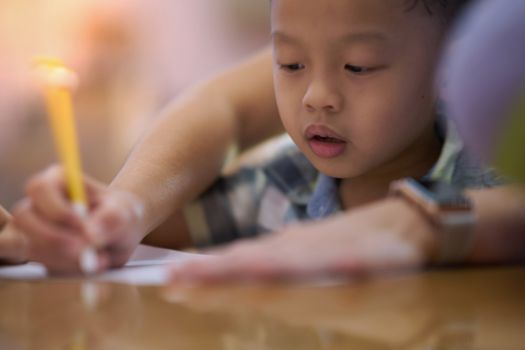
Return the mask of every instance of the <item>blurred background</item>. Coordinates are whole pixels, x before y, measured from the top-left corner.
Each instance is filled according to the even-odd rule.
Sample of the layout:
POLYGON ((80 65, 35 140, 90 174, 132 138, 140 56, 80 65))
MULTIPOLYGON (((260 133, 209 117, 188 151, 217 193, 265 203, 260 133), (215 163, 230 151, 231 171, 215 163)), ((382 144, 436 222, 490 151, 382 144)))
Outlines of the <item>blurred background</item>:
POLYGON ((60 57, 80 75, 80 85, 74 96, 77 121, 84 171, 102 181, 109 182, 121 166, 134 143, 165 103, 189 86, 238 61, 269 43, 268 1, 259 0, 46 0, 0 0, 0 203, 9 208, 22 196, 24 184, 28 177, 56 161, 53 145, 41 92, 35 85, 31 72, 31 60, 36 55, 48 55, 60 57))

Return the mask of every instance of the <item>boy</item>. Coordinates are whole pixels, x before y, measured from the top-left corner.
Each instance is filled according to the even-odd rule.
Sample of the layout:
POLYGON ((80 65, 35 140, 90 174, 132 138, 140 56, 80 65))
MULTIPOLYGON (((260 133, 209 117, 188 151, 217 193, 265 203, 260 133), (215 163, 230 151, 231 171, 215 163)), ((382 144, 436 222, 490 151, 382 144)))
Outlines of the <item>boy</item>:
MULTIPOLYGON (((123 264, 141 239, 175 210, 170 226, 178 232, 156 232, 150 240, 166 246, 218 243, 277 229, 290 222, 323 217, 385 197, 390 181, 407 176, 419 178, 428 176, 464 186, 477 187, 496 183, 492 175, 465 158, 453 132, 435 131, 436 100, 433 88, 434 71, 450 18, 464 1, 348 0, 278 0, 271 3, 272 18, 273 74, 276 100, 283 125, 297 146, 286 149, 286 154, 263 167, 242 170, 232 177, 220 180, 195 204, 183 212, 182 208, 204 190, 216 177, 224 151, 233 139, 245 146, 279 130, 272 118, 276 106, 269 95, 268 55, 263 55, 228 76, 235 79, 226 81, 221 77, 178 102, 140 143, 109 190, 88 180, 92 201, 90 218, 85 222, 74 216, 63 193, 63 177, 60 170, 52 169, 35 178, 28 186, 28 198, 21 202, 15 216, 17 224, 27 232, 30 242, 30 258, 44 262, 51 270, 65 272, 78 270, 78 257, 83 246, 89 241, 99 247, 99 270, 123 264), (208 106, 201 106, 204 95, 208 106), (248 81, 250 75, 256 84, 248 81)), ((432 238, 419 237, 421 250, 432 250, 432 238)))

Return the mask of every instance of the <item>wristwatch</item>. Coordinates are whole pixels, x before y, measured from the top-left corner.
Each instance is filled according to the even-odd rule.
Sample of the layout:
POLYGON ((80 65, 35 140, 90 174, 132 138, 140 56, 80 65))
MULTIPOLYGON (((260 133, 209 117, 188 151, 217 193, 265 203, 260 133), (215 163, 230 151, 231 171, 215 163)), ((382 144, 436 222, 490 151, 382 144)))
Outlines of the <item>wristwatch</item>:
POLYGON ((476 221, 472 203, 458 187, 443 182, 428 180, 416 180, 412 178, 405 178, 390 183, 390 195, 402 198, 414 206, 438 229, 438 248, 437 264, 456 264, 464 261, 471 245, 474 225, 476 221))

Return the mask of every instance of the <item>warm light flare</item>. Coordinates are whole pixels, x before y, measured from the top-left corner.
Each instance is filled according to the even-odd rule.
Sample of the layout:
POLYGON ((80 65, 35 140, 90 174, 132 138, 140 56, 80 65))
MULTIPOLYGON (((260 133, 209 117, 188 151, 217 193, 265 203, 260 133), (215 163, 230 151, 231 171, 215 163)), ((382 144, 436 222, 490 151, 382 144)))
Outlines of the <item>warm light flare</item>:
POLYGON ((78 78, 76 73, 70 69, 59 59, 50 57, 38 57, 34 59, 35 71, 40 82, 44 84, 48 88, 54 87, 57 88, 65 88, 71 90, 75 89, 78 85, 78 78))

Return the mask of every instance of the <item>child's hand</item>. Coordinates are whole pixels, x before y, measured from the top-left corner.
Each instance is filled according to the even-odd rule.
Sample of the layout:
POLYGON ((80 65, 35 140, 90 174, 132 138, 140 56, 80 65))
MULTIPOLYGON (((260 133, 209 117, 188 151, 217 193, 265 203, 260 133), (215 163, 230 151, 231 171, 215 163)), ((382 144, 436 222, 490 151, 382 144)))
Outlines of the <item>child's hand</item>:
POLYGON ((384 272, 417 269, 430 260, 436 246, 435 234, 432 227, 417 211, 401 200, 397 199, 388 199, 383 201, 318 222, 297 225, 255 240, 240 242, 216 251, 217 255, 209 259, 197 260, 173 267, 171 271, 172 281, 176 283, 209 283, 229 281, 291 280, 332 277, 361 278, 384 272))
POLYGON ((14 227, 10 219, 0 230, 0 264, 6 263, 7 264, 17 264, 24 263, 27 259, 26 240, 24 235, 14 228, 14 227))
POLYGON ((98 270, 102 271, 110 267, 120 266, 125 263, 142 238, 140 227, 143 210, 142 203, 134 196, 128 193, 111 190, 89 178, 84 179, 89 203, 89 215, 85 218, 79 217, 74 211, 68 198, 64 173, 61 167, 55 166, 31 178, 26 189, 27 196, 16 205, 14 212, 14 224, 26 234, 28 259, 43 263, 51 272, 60 273, 80 272, 79 258, 83 249, 89 245, 95 247, 98 253, 98 270))

